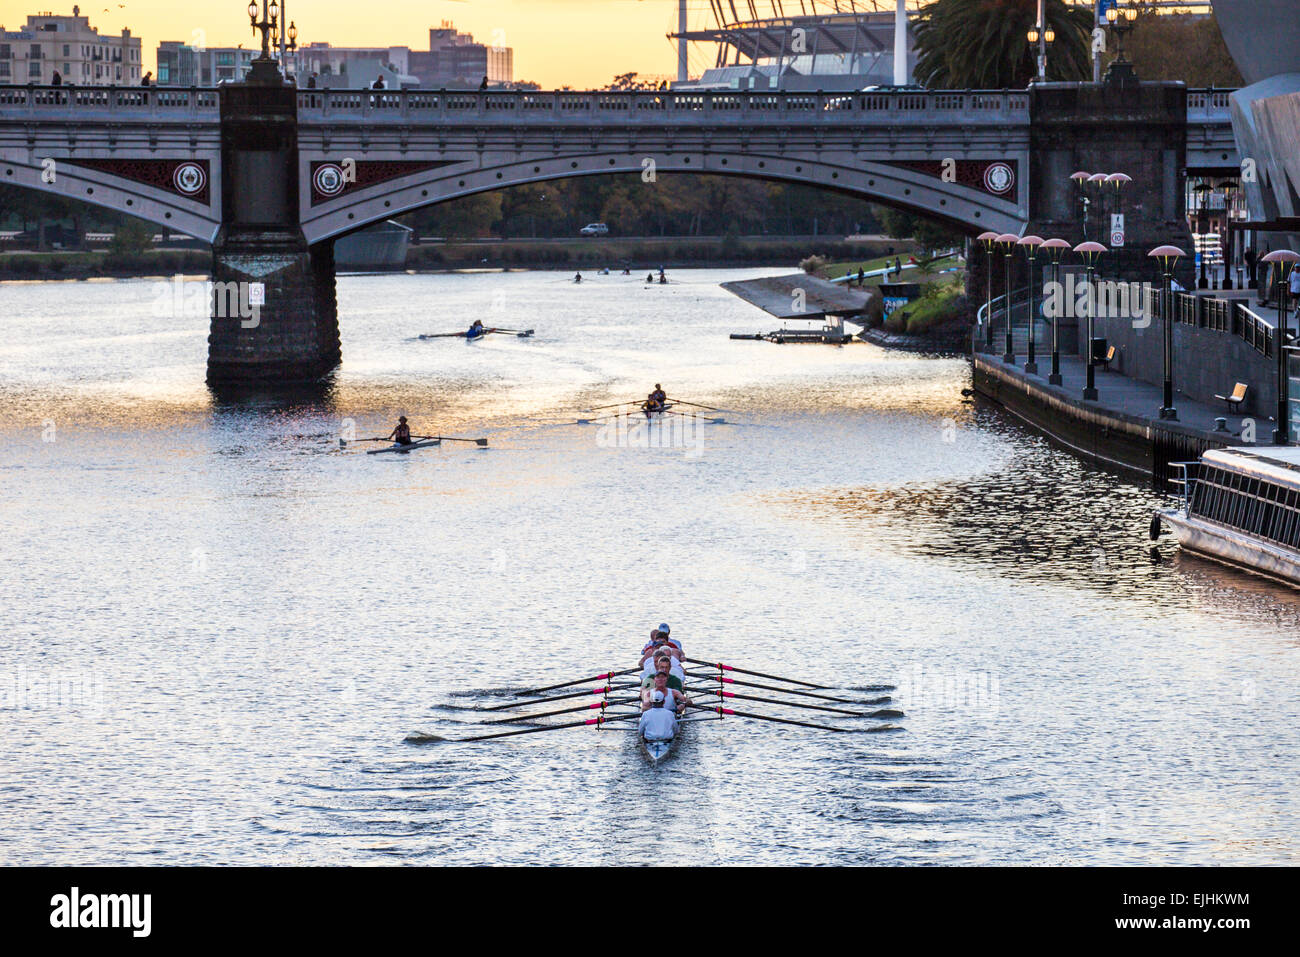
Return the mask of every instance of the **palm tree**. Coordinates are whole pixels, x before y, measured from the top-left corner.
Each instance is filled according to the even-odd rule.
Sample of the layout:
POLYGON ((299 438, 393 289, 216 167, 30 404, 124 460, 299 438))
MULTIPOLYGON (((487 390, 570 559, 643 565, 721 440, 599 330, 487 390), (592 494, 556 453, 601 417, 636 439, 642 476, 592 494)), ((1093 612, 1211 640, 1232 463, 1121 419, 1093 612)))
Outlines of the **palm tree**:
MULTIPOLYGON (((1024 89, 1037 74, 1037 46, 1029 44, 1027 33, 1037 22, 1037 0, 936 0, 925 9, 915 29, 917 59, 915 74, 918 83, 934 89, 1024 89)), ((1055 31, 1055 42, 1048 48, 1047 73, 1048 80, 1083 80, 1091 75, 1090 57, 1093 14, 1086 8, 1067 7, 1064 0, 1046 0, 1045 15, 1048 26, 1055 31)))

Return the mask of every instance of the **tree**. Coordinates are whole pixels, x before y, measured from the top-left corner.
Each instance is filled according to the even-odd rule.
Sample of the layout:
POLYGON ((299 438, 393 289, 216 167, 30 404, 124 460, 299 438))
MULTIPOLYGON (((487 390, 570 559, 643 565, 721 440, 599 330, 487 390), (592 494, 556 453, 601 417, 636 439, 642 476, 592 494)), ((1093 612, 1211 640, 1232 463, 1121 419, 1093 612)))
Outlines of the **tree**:
POLYGON ((1160 13, 1155 7, 1141 7, 1134 31, 1126 38, 1124 51, 1143 80, 1181 80, 1191 87, 1241 87, 1244 81, 1223 41, 1216 19, 1213 15, 1206 17, 1160 13))
MULTIPOLYGON (((1037 74, 1037 46, 1030 44, 1026 35, 1037 19, 1037 0, 936 0, 922 12, 915 29, 917 60, 915 71, 917 82, 934 89, 1024 89, 1037 74)), ((1056 35, 1047 59, 1048 80, 1082 80, 1091 76, 1091 35, 1094 15, 1086 8, 1066 6, 1064 0, 1046 0, 1045 19, 1056 35)))
POLYGON ((909 213, 883 207, 879 212, 880 221, 887 235, 897 239, 913 239, 927 250, 935 250, 960 245, 963 241, 963 233, 953 227, 909 213))

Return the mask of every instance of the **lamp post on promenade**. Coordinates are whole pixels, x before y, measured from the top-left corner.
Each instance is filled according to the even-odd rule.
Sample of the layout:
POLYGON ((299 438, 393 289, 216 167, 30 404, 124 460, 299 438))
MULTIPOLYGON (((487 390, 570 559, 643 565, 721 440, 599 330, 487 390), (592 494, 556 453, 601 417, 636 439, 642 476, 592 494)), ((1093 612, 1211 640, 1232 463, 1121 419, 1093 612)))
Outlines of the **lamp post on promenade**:
POLYGON ((1290 250, 1275 250, 1265 255, 1260 261, 1279 264, 1278 319, 1274 335, 1274 349, 1276 357, 1277 413, 1273 439, 1275 445, 1286 445, 1289 440, 1289 415, 1288 378, 1286 372, 1286 344, 1289 306, 1288 297, 1288 282, 1289 274, 1300 260, 1300 255, 1290 250))
POLYGON ((991 277, 993 245, 999 235, 994 232, 987 231, 977 236, 977 241, 983 244, 986 254, 986 336, 986 350, 991 354, 993 350, 994 336, 992 318, 992 306, 991 277))
POLYGON ((1159 259, 1161 263, 1163 280, 1162 289, 1163 357, 1163 404, 1159 412, 1160 419, 1177 420, 1177 412, 1173 405, 1173 386, 1172 363, 1173 341, 1172 272, 1178 260, 1187 254, 1177 246, 1163 245, 1150 251, 1147 256, 1159 259))
POLYGON ((1019 237, 1009 233, 998 236, 995 241, 1001 249, 1004 265, 1004 287, 1005 295, 1004 299, 1005 327, 1005 350, 1002 361, 1014 365, 1015 359, 1013 339, 1011 275, 1012 269, 1012 253, 1019 241, 1019 237))
POLYGON ((1086 380, 1082 398, 1086 400, 1096 401, 1099 395, 1095 386, 1094 319, 1097 298, 1094 283, 1094 275, 1096 263, 1100 256, 1107 251, 1106 247, 1096 242, 1084 242, 1075 247, 1074 251, 1084 259, 1086 266, 1087 304, 1087 317, 1086 336, 1087 342, 1086 365, 1086 380))
POLYGON ((1027 257, 1028 273, 1028 324, 1027 361, 1024 367, 1025 372, 1032 375, 1038 373, 1035 351, 1035 307, 1034 284, 1034 268, 1037 248, 1045 241, 1036 235, 1028 235, 1018 240, 1018 245, 1024 248, 1027 257))
MULTIPOLYGON (((1068 242, 1059 238, 1051 238, 1043 242, 1039 248, 1046 250, 1052 267, 1052 280, 1058 291, 1054 299, 1058 302, 1064 301, 1060 290, 1060 278, 1059 267, 1063 253, 1071 248, 1068 242)), ((1053 309, 1051 320, 1051 371, 1048 377, 1049 384, 1061 385, 1059 338, 1058 323, 1060 309, 1053 309)))

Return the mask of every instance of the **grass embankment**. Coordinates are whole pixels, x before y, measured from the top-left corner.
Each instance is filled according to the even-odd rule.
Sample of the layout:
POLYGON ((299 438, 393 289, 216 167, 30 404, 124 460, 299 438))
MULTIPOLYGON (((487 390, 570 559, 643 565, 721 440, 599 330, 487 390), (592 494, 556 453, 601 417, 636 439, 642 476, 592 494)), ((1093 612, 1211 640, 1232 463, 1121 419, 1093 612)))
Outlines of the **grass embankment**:
POLYGON ((211 254, 208 250, 171 249, 122 254, 103 252, 28 252, 0 255, 0 280, 48 279, 82 279, 103 277, 168 276, 180 273, 188 275, 207 274, 211 266, 211 254))
MULTIPOLYGON (((878 289, 882 281, 920 284, 922 288, 921 296, 913 302, 894 310, 886 320, 883 316, 883 303, 878 294, 868 305, 866 316, 869 328, 883 327, 887 332, 920 336, 930 336, 962 327, 969 327, 972 320, 971 307, 964 294, 964 271, 945 271, 960 267, 958 256, 952 255, 927 262, 924 268, 908 268, 899 276, 869 278, 866 286, 878 289)), ((888 256, 872 260, 831 263, 819 270, 819 275, 829 279, 856 272, 882 268, 893 263, 894 257, 888 256)))
POLYGON ((499 242, 421 244, 408 251, 407 269, 506 268, 601 268, 643 270, 700 266, 789 266, 793 272, 799 261, 812 254, 835 260, 881 256, 889 244, 878 242, 847 242, 843 240, 765 239, 726 237, 711 239, 674 238, 664 239, 624 239, 608 238, 553 241, 504 240, 499 242))

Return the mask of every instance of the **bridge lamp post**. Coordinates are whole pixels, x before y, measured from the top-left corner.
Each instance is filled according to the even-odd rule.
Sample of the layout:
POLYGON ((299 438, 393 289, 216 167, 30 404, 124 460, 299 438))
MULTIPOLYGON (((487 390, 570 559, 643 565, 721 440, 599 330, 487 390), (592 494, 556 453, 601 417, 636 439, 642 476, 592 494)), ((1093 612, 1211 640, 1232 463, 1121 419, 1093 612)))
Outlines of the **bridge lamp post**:
POLYGON ((1028 327, 1027 360, 1023 370, 1028 374, 1036 375, 1038 371, 1035 352, 1035 308, 1034 285, 1034 269, 1037 248, 1043 244, 1044 240, 1036 235, 1029 235, 1019 239, 1018 243, 1024 250, 1027 256, 1028 274, 1028 327))
POLYGON ((1117 50, 1116 63, 1127 64, 1127 59, 1123 47, 1123 39, 1125 35, 1133 30, 1138 14, 1137 8, 1129 7, 1120 8, 1118 4, 1107 9, 1106 18, 1109 28, 1116 38, 1117 50))
MULTIPOLYGON (((1063 295, 1060 291, 1060 279, 1059 268, 1063 253, 1071 248, 1068 242, 1059 238, 1051 238, 1043 242, 1039 248, 1046 250, 1052 269, 1052 279, 1057 288, 1059 298, 1063 303, 1063 295)), ((1056 309, 1051 317, 1051 371, 1048 378, 1049 384, 1061 386, 1062 380, 1060 369, 1059 332, 1058 327, 1059 309, 1056 309)))
POLYGON ((1276 426, 1273 436, 1274 445, 1287 445, 1289 434, 1289 402, 1287 393, 1288 381, 1286 373, 1286 336, 1288 320, 1288 275, 1300 262, 1300 254, 1285 249, 1272 251, 1264 256, 1261 261, 1279 264, 1280 281, 1278 295, 1278 317, 1274 338, 1274 350, 1276 354, 1277 409, 1276 426))
POLYGON ((991 278, 993 246, 999 235, 991 231, 987 231, 977 236, 977 241, 983 244, 986 254, 986 337, 986 351, 992 354, 994 337, 992 318, 992 307, 991 278))
POLYGON ((1187 254, 1177 246, 1163 245, 1150 251, 1147 256, 1160 259, 1163 279, 1162 290, 1163 358, 1163 404, 1159 412, 1160 419, 1177 420, 1177 412, 1173 405, 1173 388, 1172 365, 1173 342, 1172 275, 1176 262, 1187 254))
POLYGON ((1038 45, 1037 70, 1038 79, 1046 79, 1047 48, 1055 41, 1055 31, 1046 23, 1045 10, 1045 0, 1038 0, 1036 24, 1027 32, 1027 38, 1030 45, 1038 45))
POLYGON ((1090 178, 1091 174, 1085 171, 1075 171, 1069 178, 1076 183, 1077 189, 1078 204, 1082 211, 1082 238, 1086 242, 1088 229, 1088 208, 1091 202, 1087 195, 1086 184, 1090 178))
POLYGON ((1106 247, 1096 242, 1084 242, 1075 247, 1074 251, 1084 259, 1086 266, 1086 280, 1088 291, 1086 338, 1087 342, 1086 379, 1082 397, 1086 400, 1097 401, 1098 393, 1095 384, 1095 358, 1093 345, 1094 333, 1094 320, 1097 298, 1094 282, 1094 275, 1096 263, 1101 254, 1107 251, 1106 247))
POLYGON ((261 59, 266 60, 271 59, 270 52, 270 34, 277 27, 279 12, 278 0, 270 0, 269 5, 266 0, 262 0, 261 11, 262 19, 258 21, 258 7, 257 0, 250 0, 247 10, 250 17, 250 24, 254 32, 260 30, 262 34, 262 41, 261 59))
POLYGON ((997 237, 995 241, 1000 248, 1003 257, 1005 281, 1004 287, 1005 295, 1004 299, 1005 327, 1005 351, 1003 357, 1005 363, 1014 364, 1015 358, 1013 340, 1013 323, 1011 277, 1013 252, 1020 239, 1014 234, 1004 234, 997 237))

